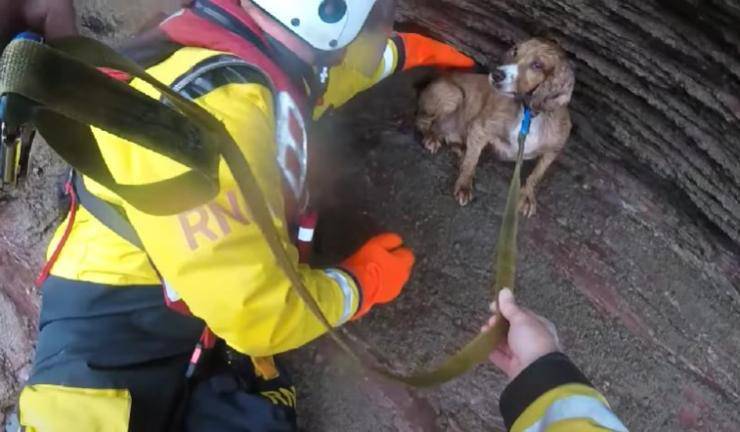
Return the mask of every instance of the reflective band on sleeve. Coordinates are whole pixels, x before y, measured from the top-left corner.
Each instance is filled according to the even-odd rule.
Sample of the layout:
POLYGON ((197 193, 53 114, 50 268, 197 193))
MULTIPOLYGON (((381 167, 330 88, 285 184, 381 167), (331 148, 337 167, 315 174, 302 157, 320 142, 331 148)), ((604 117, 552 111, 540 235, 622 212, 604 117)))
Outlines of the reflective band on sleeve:
POLYGON ((298 235, 298 240, 302 242, 312 242, 314 237, 315 229, 301 227, 299 230, 298 235))
POLYGON ((198 364, 202 353, 202 349, 200 347, 196 347, 191 357, 190 363, 193 364, 198 364))
POLYGON ((332 269, 328 269, 324 272, 336 282, 342 291, 344 296, 343 313, 339 321, 338 325, 341 325, 347 322, 351 318, 354 313, 353 306, 355 303, 355 293, 350 282, 346 279, 349 277, 336 270, 332 269))
POLYGON ((381 79, 385 79, 393 73, 395 69, 394 60, 395 55, 393 47, 393 42, 387 44, 387 46, 383 55, 383 64, 384 70, 381 79))
POLYGON ((587 420, 611 431, 618 432, 628 432, 628 430, 620 421, 609 409, 606 405, 599 400, 591 397, 581 395, 577 395, 558 400, 551 405, 541 419, 524 431, 527 432, 545 432, 549 426, 561 421, 570 420, 587 420))
POLYGON ((165 281, 164 282, 165 292, 168 300, 171 302, 177 302, 181 300, 181 298, 177 292, 165 281))

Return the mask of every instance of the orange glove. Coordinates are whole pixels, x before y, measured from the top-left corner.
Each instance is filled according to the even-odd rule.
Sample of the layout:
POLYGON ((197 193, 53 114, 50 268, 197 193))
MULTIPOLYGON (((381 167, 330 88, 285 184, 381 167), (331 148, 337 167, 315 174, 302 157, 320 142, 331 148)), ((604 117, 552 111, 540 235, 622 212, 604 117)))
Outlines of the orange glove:
POLYGON ((399 296, 404 285, 408 282, 412 268, 415 262, 414 254, 410 249, 403 247, 403 240, 399 235, 390 233, 377 236, 368 241, 361 249, 343 263, 341 267, 351 273, 358 282, 362 297, 358 312, 354 315, 353 320, 358 319, 367 314, 374 305, 388 303, 399 296))
POLYGON ((401 55, 399 57, 403 64, 398 66, 402 70, 408 70, 415 67, 428 66, 447 68, 472 69, 476 65, 475 60, 446 44, 418 34, 410 33, 398 33, 394 39, 401 55))

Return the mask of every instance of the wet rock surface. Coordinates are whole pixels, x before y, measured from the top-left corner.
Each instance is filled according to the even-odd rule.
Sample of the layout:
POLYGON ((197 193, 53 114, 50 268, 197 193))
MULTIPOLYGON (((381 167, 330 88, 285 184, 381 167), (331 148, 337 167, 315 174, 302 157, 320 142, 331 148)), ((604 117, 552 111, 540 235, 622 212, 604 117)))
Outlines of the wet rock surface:
MULTIPOLYGON (((583 157, 584 144, 575 138, 539 190, 539 213, 522 224, 520 235, 519 293, 523 304, 551 318, 558 326, 567 351, 606 396, 631 430, 735 430, 740 424, 736 407, 740 401, 740 334, 735 330, 740 322, 740 277, 737 248, 700 216, 675 207, 672 196, 607 158, 583 157)), ((459 208, 452 195, 458 157, 446 152, 434 157, 426 153, 412 131, 414 89, 410 78, 377 88, 350 106, 326 128, 323 155, 334 157, 331 185, 319 199, 327 203, 321 224, 320 249, 337 257, 349 253, 370 235, 386 229, 401 232, 418 254, 418 263, 412 282, 397 303, 376 310, 367 320, 349 326, 350 334, 363 340, 368 354, 385 364, 407 372, 436 364, 473 336, 487 316, 486 303, 490 298, 492 257, 513 166, 485 156, 477 174, 477 200, 470 207, 459 208)), ((372 389, 383 384, 355 377, 352 385, 337 395, 312 380, 298 381, 299 389, 309 396, 301 406, 309 430, 440 430, 501 430, 496 397, 506 384, 503 376, 483 365, 472 374, 438 389, 406 392, 391 386, 384 391, 396 395, 394 411, 378 406, 360 411, 363 420, 346 427, 331 425, 360 400, 356 389, 372 389), (375 427, 371 419, 393 414, 394 424, 375 427)), ((320 365, 309 374, 328 381, 345 382, 347 378, 327 365, 320 365)), ((298 368, 304 370, 312 355, 299 352, 298 368)))
MULTIPOLYGON (((539 214, 523 223, 520 236, 519 293, 524 304, 552 319, 559 327, 568 352, 606 396, 631 430, 680 431, 732 431, 740 429, 740 282, 737 199, 737 114, 728 95, 737 94, 737 61, 718 40, 737 36, 725 23, 736 9, 731 2, 711 2, 714 6, 697 15, 694 30, 708 33, 690 43, 679 37, 671 45, 690 57, 672 55, 645 33, 660 6, 672 11, 658 30, 662 36, 688 25, 686 15, 676 16, 676 2, 620 2, 624 7, 609 4, 600 9, 590 2, 402 1, 401 21, 450 40, 492 62, 509 41, 543 29, 555 33, 579 65, 579 86, 573 106, 577 132, 539 190, 539 214), (714 95, 697 88, 703 60, 708 83, 727 85, 714 95), (707 30, 707 22, 715 23, 716 30, 707 30)), ((462 210, 451 196, 457 157, 446 152, 434 157, 425 153, 413 131, 414 83, 423 78, 423 72, 373 89, 315 130, 314 187, 322 211, 317 260, 327 264, 350 253, 370 235, 387 229, 403 234, 419 256, 412 282, 399 300, 346 329, 365 357, 402 371, 431 367, 472 337, 487 316, 492 256, 512 166, 485 156, 478 172, 476 202, 462 210)), ((438 389, 419 391, 401 388, 355 372, 328 340, 320 340, 286 358, 298 388, 302 429, 309 431, 464 431, 502 430, 496 398, 505 385, 505 378, 487 366, 438 389)), ((66 169, 44 145, 38 145, 30 179, 19 191, 0 195, 0 327, 4 341, 0 348, 0 409, 11 405, 31 354, 39 301, 32 282, 42 262, 45 245, 62 215, 57 184, 66 169)), ((172 10, 177 2, 78 0, 79 23, 85 31, 108 40, 125 38, 153 19, 159 10, 172 10)))

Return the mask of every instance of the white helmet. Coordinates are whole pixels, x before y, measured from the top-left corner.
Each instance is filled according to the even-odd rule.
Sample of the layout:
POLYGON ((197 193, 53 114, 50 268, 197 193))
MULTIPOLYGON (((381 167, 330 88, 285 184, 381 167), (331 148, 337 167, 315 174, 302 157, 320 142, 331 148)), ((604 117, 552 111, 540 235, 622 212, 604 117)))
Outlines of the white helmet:
POLYGON ((357 38, 366 26, 369 16, 374 15, 373 20, 383 20, 392 27, 393 13, 395 1, 389 0, 252 0, 254 3, 314 48, 323 51, 335 51, 345 48, 357 38))

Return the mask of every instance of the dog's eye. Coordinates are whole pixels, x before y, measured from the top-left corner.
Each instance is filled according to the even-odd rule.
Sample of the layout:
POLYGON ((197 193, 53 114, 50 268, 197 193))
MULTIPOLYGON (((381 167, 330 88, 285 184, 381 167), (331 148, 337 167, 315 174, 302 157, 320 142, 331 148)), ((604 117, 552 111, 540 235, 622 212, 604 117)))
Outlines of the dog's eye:
POLYGON ((531 63, 531 68, 536 71, 540 71, 544 69, 544 64, 540 61, 535 61, 531 63))

